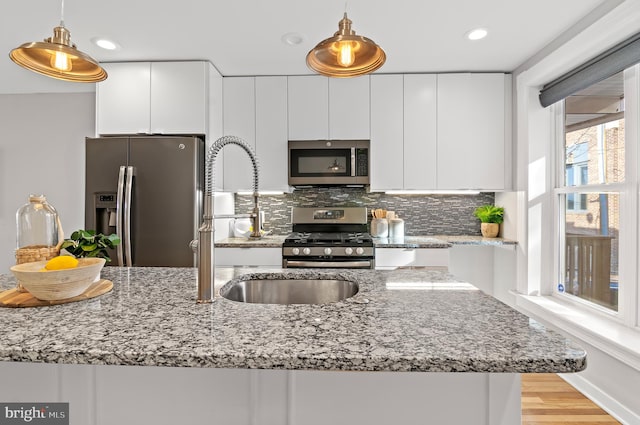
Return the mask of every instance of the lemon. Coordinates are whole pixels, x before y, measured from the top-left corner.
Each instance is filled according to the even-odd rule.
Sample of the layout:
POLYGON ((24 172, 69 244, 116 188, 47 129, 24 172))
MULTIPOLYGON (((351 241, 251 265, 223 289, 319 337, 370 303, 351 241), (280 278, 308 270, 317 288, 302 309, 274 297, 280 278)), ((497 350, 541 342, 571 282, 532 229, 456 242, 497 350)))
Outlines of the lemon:
POLYGON ((58 270, 74 268, 78 266, 79 261, 75 258, 70 256, 65 255, 63 256, 54 257, 45 264, 45 270, 58 270))

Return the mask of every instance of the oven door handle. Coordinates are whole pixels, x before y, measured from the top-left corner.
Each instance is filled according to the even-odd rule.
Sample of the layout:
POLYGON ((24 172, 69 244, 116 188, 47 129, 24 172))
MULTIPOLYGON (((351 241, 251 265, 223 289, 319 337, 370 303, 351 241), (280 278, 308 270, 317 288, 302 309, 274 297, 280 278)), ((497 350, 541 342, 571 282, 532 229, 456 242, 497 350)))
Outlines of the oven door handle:
POLYGON ((372 268, 372 260, 346 261, 308 261, 290 260, 284 259, 284 267, 287 268, 299 267, 314 268, 372 268))

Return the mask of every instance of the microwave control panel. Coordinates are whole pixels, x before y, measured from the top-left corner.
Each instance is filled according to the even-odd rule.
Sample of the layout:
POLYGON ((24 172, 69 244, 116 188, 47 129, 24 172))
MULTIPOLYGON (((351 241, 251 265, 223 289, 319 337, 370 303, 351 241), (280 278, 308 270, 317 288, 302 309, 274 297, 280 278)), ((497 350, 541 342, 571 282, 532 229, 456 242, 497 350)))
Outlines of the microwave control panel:
POLYGON ((369 166, 368 149, 364 148, 356 148, 356 176, 369 176, 369 166))

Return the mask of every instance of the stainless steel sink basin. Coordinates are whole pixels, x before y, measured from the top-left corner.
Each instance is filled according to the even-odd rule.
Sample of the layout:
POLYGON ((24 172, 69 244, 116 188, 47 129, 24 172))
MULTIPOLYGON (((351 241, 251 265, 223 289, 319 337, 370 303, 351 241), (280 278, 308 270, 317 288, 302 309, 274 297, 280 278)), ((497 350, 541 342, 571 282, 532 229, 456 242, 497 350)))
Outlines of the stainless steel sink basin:
POLYGON ((249 303, 278 304, 323 304, 335 302, 354 296, 359 290, 357 283, 343 280, 323 279, 254 279, 249 280, 243 280, 226 285, 220 290, 220 295, 225 298, 234 301, 249 303))

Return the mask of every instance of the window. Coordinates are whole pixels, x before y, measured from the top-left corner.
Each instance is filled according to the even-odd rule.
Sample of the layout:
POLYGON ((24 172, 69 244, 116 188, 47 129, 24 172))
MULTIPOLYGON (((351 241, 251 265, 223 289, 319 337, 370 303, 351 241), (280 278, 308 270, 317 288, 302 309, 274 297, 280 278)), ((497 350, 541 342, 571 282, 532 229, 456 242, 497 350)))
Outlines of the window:
POLYGON ((562 184, 557 187, 561 235, 559 242, 559 282, 557 290, 564 296, 575 297, 590 305, 595 305, 617 313, 620 285, 619 272, 620 266, 620 234, 625 231, 626 224, 620 220, 620 198, 625 189, 625 144, 624 85, 623 72, 601 81, 563 100, 564 114, 563 142, 560 169, 564 169, 564 179, 558 179, 562 184))

